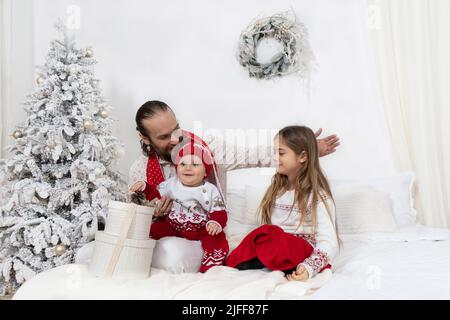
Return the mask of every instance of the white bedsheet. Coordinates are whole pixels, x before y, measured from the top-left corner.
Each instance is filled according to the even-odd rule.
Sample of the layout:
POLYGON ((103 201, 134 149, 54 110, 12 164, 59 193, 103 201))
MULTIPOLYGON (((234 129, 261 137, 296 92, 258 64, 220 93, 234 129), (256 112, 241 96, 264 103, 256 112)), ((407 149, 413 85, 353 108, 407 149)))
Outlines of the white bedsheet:
POLYGON ((335 262, 334 267, 334 273, 332 279, 313 295, 312 299, 450 299, 450 241, 441 241, 419 240, 408 242, 398 242, 394 241, 382 242, 364 242, 360 241, 346 242, 345 248, 335 262))
MULTIPOLYGON (((394 234, 377 234, 361 236, 341 236, 345 244, 333 265, 333 272, 327 270, 306 283, 288 282, 282 272, 270 272, 266 270, 239 271, 226 267, 213 268, 205 274, 194 273, 174 274, 152 268, 152 276, 144 280, 125 281, 96 278, 88 274, 86 265, 67 265, 42 273, 25 283, 17 292, 13 299, 306 299, 450 299, 450 230, 442 230, 420 227, 403 230, 394 234)), ((240 240, 235 238, 230 241, 232 246, 240 240)))
POLYGON ((430 228, 418 225, 392 234, 348 235, 342 236, 345 245, 334 262, 332 279, 313 295, 311 299, 450 299, 450 244, 450 230, 430 228))

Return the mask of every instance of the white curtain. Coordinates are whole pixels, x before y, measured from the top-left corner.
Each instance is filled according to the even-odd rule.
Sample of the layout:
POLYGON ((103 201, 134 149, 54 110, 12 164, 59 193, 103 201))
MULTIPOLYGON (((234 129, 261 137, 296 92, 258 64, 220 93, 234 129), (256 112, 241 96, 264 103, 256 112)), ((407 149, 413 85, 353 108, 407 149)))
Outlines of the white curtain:
POLYGON ((4 106, 4 70, 5 46, 4 27, 3 25, 5 20, 4 17, 4 9, 3 0, 0 0, 0 158, 4 157, 3 156, 3 129, 5 125, 4 122, 4 110, 3 112, 4 106))
POLYGON ((398 171, 414 171, 417 175, 417 179, 415 199, 419 222, 428 226, 450 228, 450 73, 450 0, 370 0, 371 10, 375 17, 374 37, 381 91, 398 171))

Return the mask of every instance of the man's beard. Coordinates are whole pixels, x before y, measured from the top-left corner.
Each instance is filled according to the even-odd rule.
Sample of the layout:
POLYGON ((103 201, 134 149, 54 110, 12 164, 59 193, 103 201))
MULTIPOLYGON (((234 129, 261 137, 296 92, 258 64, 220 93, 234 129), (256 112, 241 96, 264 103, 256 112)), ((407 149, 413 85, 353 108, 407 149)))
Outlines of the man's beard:
POLYGON ((160 158, 161 158, 168 162, 173 163, 172 158, 171 152, 173 151, 173 147, 170 151, 164 150, 160 150, 155 148, 156 152, 160 158))
POLYGON ((175 152, 179 149, 175 148, 183 141, 183 139, 182 135, 179 139, 179 144, 177 145, 171 146, 173 147, 169 150, 161 150, 153 146, 153 147, 160 158, 164 159, 164 160, 169 162, 172 163, 174 162, 175 156, 173 157, 172 158, 172 154, 175 150, 175 152))

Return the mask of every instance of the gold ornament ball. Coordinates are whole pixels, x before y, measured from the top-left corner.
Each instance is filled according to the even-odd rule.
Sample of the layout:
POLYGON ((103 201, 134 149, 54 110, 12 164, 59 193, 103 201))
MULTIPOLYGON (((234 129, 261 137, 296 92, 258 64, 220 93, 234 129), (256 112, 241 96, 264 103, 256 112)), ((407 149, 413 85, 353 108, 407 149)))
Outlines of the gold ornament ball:
POLYGON ((103 118, 107 118, 109 115, 108 111, 104 110, 103 109, 100 113, 100 116, 103 118))
POLYGON ((55 247, 55 254, 58 256, 60 256, 65 253, 66 249, 66 247, 64 245, 60 244, 55 247))
POLYGON ((39 85, 40 85, 44 82, 44 78, 42 76, 38 76, 36 79, 36 83, 39 85))
POLYGON ((94 53, 92 49, 87 49, 85 55, 85 56, 89 58, 92 57, 93 57, 94 53))
POLYGON ((23 135, 21 130, 18 129, 13 132, 13 137, 16 139, 21 138, 23 135))
POLYGON ((90 120, 85 120, 83 124, 83 125, 86 130, 91 130, 93 127, 93 122, 90 120))

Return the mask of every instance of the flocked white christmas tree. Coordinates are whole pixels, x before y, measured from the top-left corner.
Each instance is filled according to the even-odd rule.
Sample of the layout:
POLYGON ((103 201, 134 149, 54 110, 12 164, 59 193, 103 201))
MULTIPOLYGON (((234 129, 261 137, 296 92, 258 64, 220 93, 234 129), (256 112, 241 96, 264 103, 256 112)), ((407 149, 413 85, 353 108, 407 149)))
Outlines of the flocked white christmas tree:
POLYGON ((93 66, 96 62, 91 48, 78 49, 65 27, 61 23, 56 26, 62 38, 52 41, 44 66, 39 72, 36 79, 37 87, 35 92, 27 97, 25 104, 27 120, 14 131, 15 144, 8 148, 12 157, 0 161, 0 296, 15 291, 25 281, 36 274, 57 266, 73 262, 76 251, 84 244, 93 239, 95 232, 104 222, 109 200, 125 200, 125 182, 122 175, 115 170, 116 160, 123 152, 123 147, 112 132, 113 121, 110 117, 111 108, 102 97, 98 80, 94 78, 93 66))

